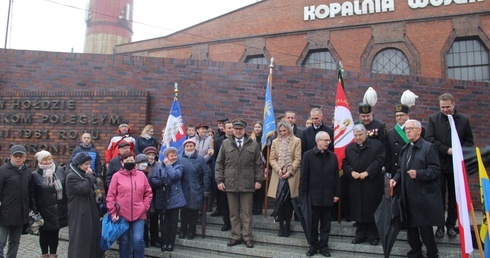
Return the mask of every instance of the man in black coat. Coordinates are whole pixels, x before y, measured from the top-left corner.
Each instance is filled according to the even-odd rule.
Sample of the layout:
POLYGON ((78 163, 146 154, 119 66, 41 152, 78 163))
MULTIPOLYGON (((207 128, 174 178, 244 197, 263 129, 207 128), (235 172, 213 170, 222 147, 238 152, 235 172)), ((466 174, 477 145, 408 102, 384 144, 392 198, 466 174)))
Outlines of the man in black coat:
POLYGON ((401 150, 398 171, 390 181, 390 187, 396 187, 401 186, 403 210, 407 219, 407 236, 411 251, 406 255, 416 258, 424 257, 421 250, 422 246, 421 237, 424 244, 427 248, 427 254, 429 258, 438 257, 438 252, 433 232, 433 226, 442 226, 444 223, 444 209, 442 203, 442 197, 440 189, 440 176, 441 172, 439 162, 438 154, 435 146, 421 137, 422 128, 420 122, 415 120, 408 120, 405 127, 406 135, 410 142, 401 150))
POLYGON ((399 156, 401 148, 409 142, 404 129, 406 121, 410 118, 409 112, 410 108, 406 105, 400 104, 395 105, 395 113, 396 125, 391 129, 387 132, 386 155, 386 163, 385 165, 386 171, 390 176, 390 178, 395 174, 398 168, 398 164, 399 156))
POLYGON ((293 111, 286 111, 285 114, 284 118, 286 119, 291 126, 293 130, 293 134, 298 138, 301 139, 303 132, 303 130, 296 125, 296 113, 293 111))
MULTIPOLYGON (((310 112, 310 119, 312 119, 313 125, 305 129, 301 137, 302 149, 302 154, 309 150, 313 149, 317 145, 316 142, 315 137, 318 132, 321 131, 327 132, 332 140, 334 136, 334 130, 330 127, 325 125, 323 122, 324 117, 321 109, 317 108, 313 108, 310 112)), ((330 144, 328 148, 330 151, 334 151, 333 144, 330 144)))
POLYGON ((359 120, 358 124, 363 124, 367 131, 369 139, 375 139, 381 141, 384 145, 386 142, 386 127, 385 123, 379 120, 374 119, 372 112, 372 108, 369 104, 361 103, 359 105, 359 120))
MULTIPOLYGON (((446 186, 448 194, 447 217, 446 221, 447 233, 450 238, 456 237, 457 233, 454 227, 457 219, 456 202, 452 156, 451 133, 450 125, 448 119, 448 114, 453 116, 457 132, 462 146, 474 146, 472 130, 470 126, 469 119, 455 110, 455 104, 453 96, 446 92, 439 97, 439 104, 441 112, 430 116, 426 135, 426 139, 436 146, 438 153, 441 166, 441 190, 443 207, 445 207, 446 186)), ((436 237, 441 239, 444 235, 444 227, 439 227, 436 232, 436 237)))
POLYGON ((378 234, 374 219, 374 213, 379 205, 384 192, 384 188, 379 186, 384 184, 384 178, 382 174, 382 165, 385 161, 385 157, 384 146, 380 141, 366 138, 368 133, 363 124, 358 124, 353 127, 355 141, 346 146, 345 153, 345 158, 343 159, 342 168, 346 177, 348 186, 350 213, 352 219, 356 221, 357 226, 355 238, 352 240, 352 244, 357 244, 369 240, 371 245, 376 245, 379 243, 378 238, 378 234))
POLYGON ((326 132, 320 130, 315 137, 317 145, 310 150, 304 153, 302 159, 300 185, 299 192, 302 197, 309 193, 311 199, 312 211, 312 228, 311 241, 307 256, 313 256, 319 250, 322 255, 328 257, 331 255, 328 247, 328 243, 331 226, 332 205, 339 200, 340 194, 340 185, 338 161, 336 156, 332 151, 328 150, 331 140, 330 135, 326 132), (320 223, 320 240, 318 240, 318 227, 320 223))
POLYGON ((0 252, 0 256, 4 258, 4 248, 8 244, 8 250, 5 257, 16 257, 24 224, 28 223, 28 218, 29 210, 33 205, 33 198, 31 189, 32 179, 32 174, 25 164, 27 156, 25 147, 21 145, 13 145, 10 149, 10 161, 0 167, 0 252))

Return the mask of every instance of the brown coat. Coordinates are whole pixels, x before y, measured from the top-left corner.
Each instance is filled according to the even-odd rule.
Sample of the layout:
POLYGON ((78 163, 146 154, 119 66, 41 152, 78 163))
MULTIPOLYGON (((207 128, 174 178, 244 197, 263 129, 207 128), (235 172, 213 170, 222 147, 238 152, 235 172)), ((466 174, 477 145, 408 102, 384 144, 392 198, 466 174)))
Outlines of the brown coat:
MULTIPOLYGON (((289 143, 289 147, 291 151, 292 169, 292 176, 288 180, 289 185, 291 193, 291 198, 298 197, 299 195, 300 172, 301 156, 301 140, 293 135, 289 143)), ((281 142, 281 138, 277 138, 273 140, 270 155, 270 164, 272 168, 270 186, 268 190, 268 196, 274 198, 276 197, 277 188, 280 178, 277 172, 281 170, 278 162, 279 158, 279 153, 281 142)))

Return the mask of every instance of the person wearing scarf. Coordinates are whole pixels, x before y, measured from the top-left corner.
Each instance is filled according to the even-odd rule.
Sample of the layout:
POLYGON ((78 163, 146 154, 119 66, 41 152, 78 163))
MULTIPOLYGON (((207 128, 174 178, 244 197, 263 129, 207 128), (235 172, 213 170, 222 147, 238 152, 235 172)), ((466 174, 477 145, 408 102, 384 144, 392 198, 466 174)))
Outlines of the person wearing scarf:
POLYGON ((44 223, 39 232, 39 242, 41 249, 44 258, 51 257, 57 257, 57 249, 59 241, 59 232, 60 228, 66 227, 68 223, 67 218, 67 199, 64 185, 65 179, 64 169, 54 163, 51 153, 47 151, 43 150, 36 153, 35 157, 38 163, 38 169, 32 172, 33 182, 33 193, 34 199, 37 209, 44 221, 44 223))
POLYGON ((136 155, 141 154, 142 154, 145 148, 152 146, 156 148, 158 148, 158 141, 157 139, 153 137, 154 132, 154 128, 153 126, 149 124, 144 127, 141 133, 140 137, 136 138, 134 151, 136 155))
POLYGON ((279 229, 278 236, 283 237, 288 237, 290 234, 290 225, 293 209, 291 201, 291 198, 298 197, 299 193, 300 172, 299 168, 301 163, 301 140, 294 136, 292 128, 289 123, 285 121, 280 121, 277 126, 278 136, 272 143, 270 155, 270 164, 272 168, 270 187, 268 190, 268 197, 276 198, 278 191, 282 190, 277 188, 281 180, 287 180, 285 187, 289 188, 290 193, 286 198, 282 206, 279 210, 277 215, 277 219, 279 223, 279 229))

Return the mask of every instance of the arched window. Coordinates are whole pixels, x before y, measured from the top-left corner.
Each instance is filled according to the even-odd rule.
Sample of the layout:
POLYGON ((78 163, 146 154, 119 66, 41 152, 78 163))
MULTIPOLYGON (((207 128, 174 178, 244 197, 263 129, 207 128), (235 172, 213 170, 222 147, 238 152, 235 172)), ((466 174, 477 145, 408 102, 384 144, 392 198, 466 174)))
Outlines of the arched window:
POLYGON ((397 49, 392 48, 388 48, 381 51, 375 56, 372 64, 371 71, 373 73, 393 74, 400 75, 410 75, 410 70, 409 63, 407 58, 403 52, 397 49))
POLYGON ((454 42, 447 54, 447 70, 448 78, 463 80, 484 81, 490 81, 489 51, 482 45, 478 39, 461 39, 454 42))
POLYGON ((325 49, 320 49, 322 50, 313 50, 309 51, 302 65, 303 67, 312 68, 328 69, 335 70, 337 69, 337 65, 329 50, 325 49))
POLYGON ((252 56, 247 56, 244 62, 245 63, 251 64, 268 65, 267 59, 266 59, 264 55, 250 55, 252 56))

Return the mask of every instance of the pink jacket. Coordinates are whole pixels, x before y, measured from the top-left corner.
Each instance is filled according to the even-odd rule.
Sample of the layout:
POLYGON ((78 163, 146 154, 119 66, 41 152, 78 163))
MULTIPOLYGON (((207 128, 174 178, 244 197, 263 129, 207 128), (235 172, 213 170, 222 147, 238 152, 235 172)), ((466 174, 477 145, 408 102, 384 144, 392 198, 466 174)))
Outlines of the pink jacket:
POLYGON ((130 222, 143 219, 146 219, 146 213, 150 207, 153 194, 146 175, 142 172, 136 169, 128 171, 122 168, 114 174, 111 180, 108 192, 106 199, 108 211, 112 218, 116 213, 115 203, 119 204, 121 208, 119 212, 119 216, 130 222))

